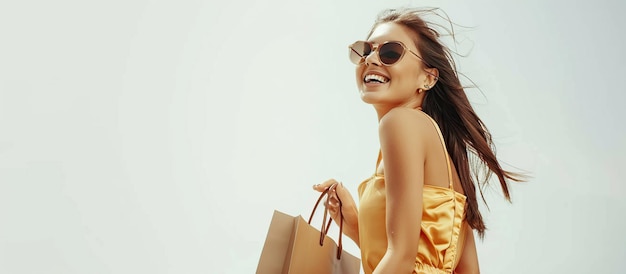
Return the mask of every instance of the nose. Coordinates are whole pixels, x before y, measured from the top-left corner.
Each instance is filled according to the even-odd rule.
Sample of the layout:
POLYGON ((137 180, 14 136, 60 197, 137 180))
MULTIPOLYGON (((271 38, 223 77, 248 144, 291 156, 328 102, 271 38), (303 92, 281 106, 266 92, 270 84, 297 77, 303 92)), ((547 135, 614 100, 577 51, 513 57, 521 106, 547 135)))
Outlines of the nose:
POLYGON ((377 50, 373 50, 370 54, 365 57, 364 62, 365 65, 368 66, 371 64, 373 65, 380 66, 380 62, 377 50))

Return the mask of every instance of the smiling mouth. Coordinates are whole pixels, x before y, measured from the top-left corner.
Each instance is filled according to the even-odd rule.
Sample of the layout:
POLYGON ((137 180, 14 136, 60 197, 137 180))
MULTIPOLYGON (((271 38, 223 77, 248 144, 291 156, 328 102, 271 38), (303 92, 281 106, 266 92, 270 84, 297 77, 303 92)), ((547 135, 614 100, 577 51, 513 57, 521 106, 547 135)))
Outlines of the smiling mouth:
POLYGON ((368 74, 363 78, 364 83, 378 83, 383 84, 389 82, 389 78, 387 78, 383 76, 375 74, 368 74))

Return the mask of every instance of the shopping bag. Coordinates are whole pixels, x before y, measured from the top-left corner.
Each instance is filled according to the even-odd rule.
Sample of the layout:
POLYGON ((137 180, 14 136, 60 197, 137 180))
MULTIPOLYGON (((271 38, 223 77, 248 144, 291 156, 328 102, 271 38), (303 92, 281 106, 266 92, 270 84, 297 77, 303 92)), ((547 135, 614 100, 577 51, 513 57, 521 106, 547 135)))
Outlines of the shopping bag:
POLYGON ((345 274, 360 274, 360 259, 342 249, 342 229, 343 219, 340 220, 340 234, 337 243, 327 235, 331 220, 326 221, 328 214, 328 208, 324 210, 323 222, 319 230, 310 224, 313 216, 321 200, 327 195, 331 187, 321 194, 313 209, 308 222, 301 216, 292 216, 275 210, 270 225, 258 264, 256 274, 345 274))

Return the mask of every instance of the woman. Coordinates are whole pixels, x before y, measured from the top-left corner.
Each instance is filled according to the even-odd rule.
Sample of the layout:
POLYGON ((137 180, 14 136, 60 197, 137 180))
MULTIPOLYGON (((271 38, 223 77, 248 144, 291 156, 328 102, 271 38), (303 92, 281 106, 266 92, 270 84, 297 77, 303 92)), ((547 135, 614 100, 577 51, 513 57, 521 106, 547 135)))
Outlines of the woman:
MULTIPOLYGON (((363 101, 374 106, 379 122, 380 153, 374 174, 358 186, 360 203, 358 209, 349 192, 340 184, 332 192, 328 206, 333 218, 339 219, 339 200, 344 221, 343 233, 354 240, 361 250, 361 257, 365 273, 480 273, 472 228, 482 237, 486 228, 478 208, 476 188, 472 173, 479 174, 477 170, 470 170, 470 159, 476 159, 485 169, 485 184, 491 175, 496 175, 506 198, 510 199, 506 180, 520 181, 520 176, 502 169, 493 151, 490 134, 471 106, 460 83, 449 50, 439 41, 439 34, 420 17, 434 10, 386 10, 378 18, 365 41, 358 41, 350 46, 350 58, 356 65, 356 81, 363 101)), ((332 179, 313 187, 319 192, 338 182, 332 179)))

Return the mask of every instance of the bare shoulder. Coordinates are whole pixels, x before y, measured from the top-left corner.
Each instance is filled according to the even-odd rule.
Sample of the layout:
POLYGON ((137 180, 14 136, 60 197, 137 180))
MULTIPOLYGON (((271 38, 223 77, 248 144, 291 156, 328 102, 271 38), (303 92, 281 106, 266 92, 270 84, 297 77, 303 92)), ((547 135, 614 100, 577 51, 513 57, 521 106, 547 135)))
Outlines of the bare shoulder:
POLYGON ((436 133, 433 123, 427 115, 421 111, 413 109, 401 107, 398 107, 391 110, 381 118, 379 126, 379 133, 382 135, 397 134, 401 133, 408 137, 415 138, 420 138, 419 136, 427 137, 433 133, 436 133))

